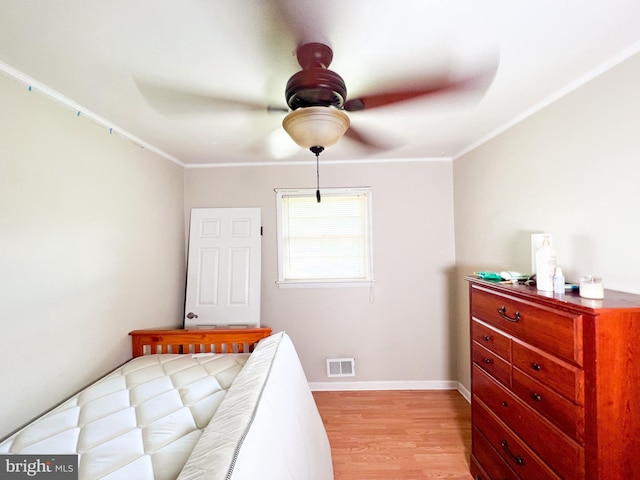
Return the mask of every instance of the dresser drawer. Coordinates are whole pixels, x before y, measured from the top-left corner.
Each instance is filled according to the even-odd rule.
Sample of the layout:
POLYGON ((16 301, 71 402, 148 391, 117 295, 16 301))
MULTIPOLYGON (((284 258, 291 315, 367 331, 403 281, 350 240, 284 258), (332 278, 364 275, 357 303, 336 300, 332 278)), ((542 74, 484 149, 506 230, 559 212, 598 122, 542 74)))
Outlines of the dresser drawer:
POLYGON ((576 405, 520 371, 514 367, 512 375, 512 391, 535 410, 539 412, 554 424, 581 444, 584 444, 584 409, 580 406, 576 405))
POLYGON ((490 350, 485 348, 474 341, 472 344, 472 359, 474 363, 498 380, 507 386, 511 386, 511 364, 507 362, 490 350))
POLYGON ((517 341, 513 341, 512 348, 512 364, 516 367, 578 405, 584 405, 584 372, 580 368, 565 362, 542 351, 521 343, 517 341))
POLYGON ((578 444, 560 431, 538 413, 522 402, 513 394, 496 382, 479 368, 473 365, 473 393, 484 403, 539 456, 545 459, 547 464, 562 477, 566 479, 579 479, 584 477, 584 449, 578 444))
POLYGON ((583 360, 581 339, 582 327, 582 315, 566 313, 562 311, 535 305, 511 296, 485 290, 481 287, 473 286, 471 292, 472 317, 485 322, 526 342, 539 347, 571 361, 581 365, 583 360))
POLYGON ((492 480, 485 471, 477 459, 472 455, 470 461, 470 470, 473 480, 492 480))
POLYGON ((490 443, 477 427, 472 428, 472 435, 473 455, 481 465, 487 476, 487 480, 491 479, 510 480, 521 480, 511 469, 505 461, 493 448, 490 443))
MULTIPOLYGON (((472 402, 472 413, 475 427, 473 432, 477 431, 486 438, 486 444, 476 445, 477 435, 472 435, 473 454, 482 464, 488 474, 490 469, 479 456, 479 448, 491 449, 485 456, 489 457, 496 470, 500 467, 496 460, 492 456, 492 452, 498 452, 502 461, 510 467, 506 472, 516 472, 518 478, 524 480, 559 480, 558 476, 529 448, 496 418, 481 402, 474 398, 472 402)), ((491 475, 491 480, 503 480, 502 476, 491 475)), ((513 478, 513 475, 504 477, 508 479, 513 478)), ((569 477, 573 480, 576 477, 569 477)))
POLYGON ((492 351, 507 361, 511 361, 511 341, 510 337, 506 336, 495 329, 477 320, 472 320, 471 331, 472 340, 492 351))

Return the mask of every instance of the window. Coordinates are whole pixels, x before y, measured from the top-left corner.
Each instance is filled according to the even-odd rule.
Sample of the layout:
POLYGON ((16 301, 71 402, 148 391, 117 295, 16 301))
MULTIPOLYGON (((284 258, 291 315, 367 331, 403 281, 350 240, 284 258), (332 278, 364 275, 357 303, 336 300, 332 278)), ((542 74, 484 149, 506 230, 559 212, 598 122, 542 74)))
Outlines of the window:
POLYGON ((322 190, 321 203, 317 202, 315 189, 276 190, 277 208, 278 252, 278 285, 283 286, 370 286, 373 280, 372 259, 371 214, 372 190, 368 188, 335 188, 322 190))

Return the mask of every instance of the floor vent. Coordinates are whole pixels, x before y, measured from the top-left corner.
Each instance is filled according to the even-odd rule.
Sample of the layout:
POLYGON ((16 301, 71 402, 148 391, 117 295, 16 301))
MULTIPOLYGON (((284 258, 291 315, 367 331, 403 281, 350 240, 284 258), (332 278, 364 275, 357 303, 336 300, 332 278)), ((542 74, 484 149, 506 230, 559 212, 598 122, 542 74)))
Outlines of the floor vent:
POLYGON ((355 376, 355 363, 354 358, 338 358, 334 359, 327 359, 327 377, 342 377, 355 376))

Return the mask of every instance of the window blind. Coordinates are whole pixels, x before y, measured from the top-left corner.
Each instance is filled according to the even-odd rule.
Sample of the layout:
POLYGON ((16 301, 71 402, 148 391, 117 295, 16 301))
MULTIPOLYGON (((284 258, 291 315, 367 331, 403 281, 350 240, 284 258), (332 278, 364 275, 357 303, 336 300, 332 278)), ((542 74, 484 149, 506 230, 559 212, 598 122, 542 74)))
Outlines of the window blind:
POLYGON ((288 281, 315 280, 319 281, 332 280, 367 281, 372 280, 371 269, 371 250, 369 202, 370 190, 332 191, 323 191, 321 204, 317 202, 314 191, 281 194, 281 267, 280 281, 288 281))

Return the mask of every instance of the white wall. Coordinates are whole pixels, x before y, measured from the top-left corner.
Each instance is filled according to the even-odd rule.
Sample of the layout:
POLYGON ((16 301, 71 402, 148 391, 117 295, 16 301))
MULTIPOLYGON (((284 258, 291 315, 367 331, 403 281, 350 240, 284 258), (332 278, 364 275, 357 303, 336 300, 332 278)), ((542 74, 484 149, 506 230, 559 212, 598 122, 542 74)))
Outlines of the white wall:
POLYGON ((452 162, 321 164, 321 186, 371 186, 373 190, 373 238, 375 286, 372 292, 365 288, 325 289, 280 289, 275 283, 277 276, 275 198, 274 188, 315 187, 315 164, 201 169, 187 169, 185 173, 185 193, 187 212, 194 207, 261 207, 264 230, 262 250, 262 323, 277 330, 287 330, 294 340, 309 380, 316 383, 327 382, 325 359, 329 357, 355 357, 357 377, 335 380, 362 382, 381 381, 388 385, 405 385, 409 382, 445 382, 456 378, 455 358, 452 348, 454 336, 449 314, 450 273, 454 265, 452 162))
POLYGON ((469 387, 469 351, 467 287, 461 277, 478 269, 530 271, 530 233, 542 231, 552 233, 558 261, 568 281, 578 281, 580 275, 590 274, 602 276, 607 288, 640 293, 640 280, 637 269, 640 264, 640 106, 640 54, 630 59, 532 116, 494 139, 454 162, 454 174, 458 312, 458 379, 469 387))
POLYGON ((26 86, 0 75, 0 259, 0 384, 3 390, 0 417, 0 438, 130 357, 129 331, 133 329, 180 325, 184 288, 183 169, 138 147, 38 93, 28 92, 26 86))

